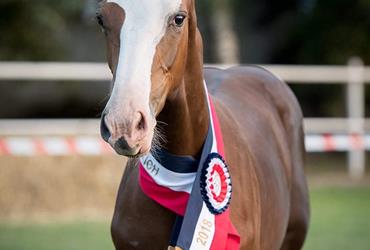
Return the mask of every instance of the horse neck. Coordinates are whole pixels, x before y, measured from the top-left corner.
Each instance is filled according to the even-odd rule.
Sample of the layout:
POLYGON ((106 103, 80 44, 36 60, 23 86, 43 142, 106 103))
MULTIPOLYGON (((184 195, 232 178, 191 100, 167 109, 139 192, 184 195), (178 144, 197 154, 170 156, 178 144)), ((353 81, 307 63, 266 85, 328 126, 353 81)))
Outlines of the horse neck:
POLYGON ((190 155, 198 158, 205 140, 209 124, 209 116, 205 90, 203 80, 203 64, 201 46, 199 39, 194 39, 195 43, 189 43, 187 64, 184 75, 178 88, 171 93, 168 97, 165 105, 162 111, 158 117, 158 120, 164 122, 163 130, 166 140, 164 148, 172 154, 181 155, 190 155))

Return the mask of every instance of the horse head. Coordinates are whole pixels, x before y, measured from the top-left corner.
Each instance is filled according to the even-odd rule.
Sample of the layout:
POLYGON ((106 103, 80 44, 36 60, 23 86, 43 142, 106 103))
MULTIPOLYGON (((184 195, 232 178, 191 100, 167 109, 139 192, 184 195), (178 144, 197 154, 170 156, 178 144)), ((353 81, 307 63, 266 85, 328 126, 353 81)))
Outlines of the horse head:
POLYGON ((193 55, 188 52, 189 48, 199 43, 199 33, 197 33, 194 0, 108 0, 103 2, 97 17, 106 37, 108 62, 113 76, 113 88, 108 102, 103 112, 101 123, 101 135, 115 150, 119 154, 131 157, 136 157, 148 153, 151 148, 157 122, 156 118, 163 108, 167 99, 175 95, 178 85, 183 82, 185 71, 189 70, 187 66, 191 57, 198 57, 197 64, 201 64, 201 47, 197 51, 197 55, 193 55))

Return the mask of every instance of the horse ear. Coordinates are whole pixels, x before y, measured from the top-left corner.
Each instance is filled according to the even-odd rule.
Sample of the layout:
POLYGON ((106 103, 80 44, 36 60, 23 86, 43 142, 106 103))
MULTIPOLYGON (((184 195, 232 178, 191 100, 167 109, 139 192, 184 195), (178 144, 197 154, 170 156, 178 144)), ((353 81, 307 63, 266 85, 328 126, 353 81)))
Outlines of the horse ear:
POLYGON ((190 11, 189 16, 190 20, 189 31, 189 35, 195 34, 195 32, 197 28, 197 20, 196 11, 195 0, 190 0, 190 4, 189 9, 190 11))
MULTIPOLYGON (((192 78, 203 77, 202 69, 203 65, 203 47, 202 38, 197 26, 197 20, 195 4, 195 0, 189 0, 189 19, 188 42, 188 48, 187 65, 187 69, 190 73, 189 76, 191 75, 192 78)), ((194 81, 198 81, 200 79, 194 79, 194 81)))

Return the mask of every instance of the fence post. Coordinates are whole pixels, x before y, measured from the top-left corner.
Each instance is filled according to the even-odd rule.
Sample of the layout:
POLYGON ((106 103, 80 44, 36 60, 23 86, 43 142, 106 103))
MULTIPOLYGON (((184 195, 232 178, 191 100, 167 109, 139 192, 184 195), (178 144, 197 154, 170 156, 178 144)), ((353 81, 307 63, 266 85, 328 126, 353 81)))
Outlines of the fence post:
MULTIPOLYGON (((354 57, 349 60, 348 65, 348 72, 347 97, 346 104, 347 102, 347 109, 349 122, 348 131, 352 139, 356 138, 355 136, 360 136, 364 135, 365 101, 364 68, 362 60, 358 57, 354 57)), ((351 178, 356 179, 360 179, 364 176, 365 170, 365 151, 363 147, 354 148, 352 144, 352 148, 348 153, 348 160, 349 174, 351 178)))

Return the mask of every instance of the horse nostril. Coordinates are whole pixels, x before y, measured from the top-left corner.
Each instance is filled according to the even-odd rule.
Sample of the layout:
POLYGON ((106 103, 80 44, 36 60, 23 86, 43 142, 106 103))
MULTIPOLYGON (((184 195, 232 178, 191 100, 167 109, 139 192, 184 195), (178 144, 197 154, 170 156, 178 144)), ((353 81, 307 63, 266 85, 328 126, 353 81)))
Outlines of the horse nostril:
POLYGON ((109 130, 105 121, 105 115, 103 115, 101 119, 100 129, 101 131, 101 135, 103 139, 104 139, 107 143, 109 139, 111 135, 111 134, 109 130))
POLYGON ((114 146, 115 149, 118 150, 129 150, 130 148, 130 146, 129 146, 127 141, 122 137, 121 138, 117 140, 114 146))
POLYGON ((140 116, 139 121, 136 126, 136 129, 139 130, 145 130, 146 126, 145 120, 143 115, 141 114, 143 113, 139 113, 140 116))

